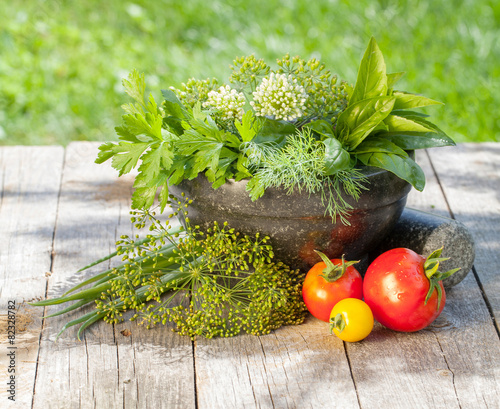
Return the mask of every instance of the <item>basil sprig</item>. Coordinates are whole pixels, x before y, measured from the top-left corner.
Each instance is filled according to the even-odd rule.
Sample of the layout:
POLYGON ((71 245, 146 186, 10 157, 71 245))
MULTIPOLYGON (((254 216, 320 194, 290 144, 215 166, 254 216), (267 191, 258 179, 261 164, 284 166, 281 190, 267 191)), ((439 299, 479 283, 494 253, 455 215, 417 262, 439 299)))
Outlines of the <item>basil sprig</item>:
MULTIPOLYGON (((359 162, 365 165, 381 168, 391 172, 414 186, 417 190, 422 191, 425 185, 425 176, 419 165, 409 156, 408 152, 417 149, 455 145, 454 141, 435 125, 426 119, 427 115, 414 111, 419 108, 442 103, 423 96, 394 90, 393 87, 404 73, 387 74, 384 58, 374 38, 372 37, 360 64, 357 79, 346 109, 340 114, 330 137, 339 141, 343 149, 359 162)), ((332 141, 324 140, 326 146, 337 146, 332 141)), ((340 155, 336 150, 332 159, 340 155)), ((330 170, 335 163, 331 163, 330 170)))

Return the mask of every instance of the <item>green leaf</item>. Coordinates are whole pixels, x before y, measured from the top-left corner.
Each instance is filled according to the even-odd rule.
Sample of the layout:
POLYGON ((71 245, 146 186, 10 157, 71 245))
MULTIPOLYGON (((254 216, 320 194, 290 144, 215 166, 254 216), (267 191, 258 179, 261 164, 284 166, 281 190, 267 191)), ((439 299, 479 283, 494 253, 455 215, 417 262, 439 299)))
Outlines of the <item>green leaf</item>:
POLYGON ((128 75, 128 79, 123 79, 122 83, 125 89, 125 92, 137 102, 143 106, 145 106, 144 100, 145 88, 145 78, 144 73, 141 74, 135 69, 128 75))
POLYGON ((152 187, 139 187, 135 189, 132 195, 132 208, 137 209, 148 209, 153 205, 157 190, 156 186, 152 187))
POLYGON ((399 110, 397 110, 393 109, 390 113, 401 117, 418 117, 425 118, 429 117, 429 115, 419 112, 415 111, 399 110))
POLYGON ((95 161, 95 163, 100 164, 104 163, 104 162, 113 157, 115 153, 114 153, 113 149, 115 145, 115 144, 111 142, 108 142, 101 144, 98 149, 100 150, 97 157, 95 161))
POLYGON ((328 121, 322 119, 320 120, 316 120, 308 123, 304 126, 325 137, 329 137, 333 136, 333 131, 332 124, 328 121))
POLYGON ((389 114, 394 106, 395 97, 378 97, 360 101, 348 107, 338 118, 336 130, 344 134, 338 134, 338 139, 347 147, 351 149, 355 149, 389 114))
POLYGON ((238 159, 238 153, 232 151, 224 147, 221 151, 220 158, 218 163, 215 168, 209 168, 210 172, 212 172, 213 176, 212 182, 214 183, 212 188, 216 189, 225 183, 226 179, 232 177, 232 171, 228 170, 230 165, 238 159))
POLYGON ((199 170, 203 170, 211 163, 210 167, 215 171, 219 158, 220 153, 225 144, 221 141, 218 141, 211 138, 208 138, 193 129, 185 131, 183 138, 176 143, 176 146, 180 154, 187 156, 195 155, 195 161, 198 165, 199 170))
POLYGON ((160 211, 162 214, 167 205, 169 200, 169 193, 168 184, 166 181, 161 187, 160 193, 159 194, 158 199, 160 203, 160 211))
POLYGON ((243 142, 249 142, 252 140, 262 127, 263 124, 262 121, 258 121, 251 110, 249 110, 243 115, 241 123, 239 120, 235 120, 235 125, 240 135, 243 142))
POLYGON ((413 118, 406 118, 395 115, 390 115, 384 119, 384 123, 388 126, 388 131, 391 132, 438 132, 432 126, 427 124, 427 122, 419 119, 413 118))
POLYGON ((387 87, 386 65, 382 54, 374 38, 372 37, 362 59, 359 69, 357 79, 352 96, 349 101, 349 106, 363 100, 387 95, 388 85, 387 87))
POLYGON ((112 167, 119 171, 120 176, 129 172, 134 168, 135 168, 139 159, 144 152, 151 145, 148 143, 136 143, 120 142, 119 144, 115 144, 112 149, 113 154, 112 161, 112 167))
POLYGON ((265 118, 263 123, 254 142, 258 143, 262 143, 263 141, 270 142, 275 142, 280 143, 284 140, 284 136, 290 135, 296 133, 297 129, 294 125, 290 123, 285 121, 281 121, 265 118))
POLYGON ((397 73, 393 73, 387 74, 387 86, 388 90, 393 88, 396 83, 404 76, 405 72, 399 72, 397 73))
MULTIPOLYGON (((155 114, 148 112, 143 116, 142 114, 126 114, 122 116, 123 124, 120 130, 121 134, 125 134, 124 129, 126 130, 126 134, 133 135, 143 141, 149 141, 153 139, 162 139, 162 135, 161 131, 163 120, 162 116, 158 113, 155 114), (146 140, 139 138, 142 136, 147 136, 146 140)), ((129 136, 126 140, 130 140, 129 136)))
POLYGON ((399 155, 405 157, 409 155, 400 147, 396 144, 382 136, 375 136, 369 138, 365 140, 358 146, 354 152, 358 155, 368 153, 376 153, 374 152, 383 153, 391 153, 399 155))
POLYGON ((379 136, 388 140, 405 150, 412 150, 446 146, 454 146, 455 142, 445 134, 433 132, 388 132, 379 134, 379 136))
POLYGON ((433 105, 444 105, 443 103, 418 95, 399 91, 395 91, 392 95, 396 97, 396 101, 393 109, 411 109, 433 105))
POLYGON ((253 176, 248 182, 246 186, 246 190, 250 193, 250 197, 252 201, 255 201, 261 197, 265 192, 265 188, 264 186, 261 182, 260 184, 260 180, 257 176, 253 176))
POLYGON ((165 112, 165 116, 162 121, 178 135, 181 135, 183 132, 182 121, 190 119, 191 117, 190 113, 177 97, 173 91, 169 90, 162 90, 162 94, 164 98, 163 107, 165 112))
POLYGON ((358 155, 357 158, 366 165, 384 169, 393 173, 400 178, 408 182, 419 191, 423 190, 425 186, 425 174, 417 163, 408 157, 403 157, 396 154, 378 152, 373 153, 369 153, 358 155))
POLYGON ((191 158, 184 157, 178 156, 174 156, 173 163, 168 172, 168 180, 170 185, 176 185, 181 182, 184 178, 185 172, 185 168, 190 168, 191 170, 192 166, 185 166, 191 158))
POLYGON ((446 135, 444 131, 443 131, 437 126, 433 123, 425 119, 421 116, 408 115, 403 117, 414 122, 424 127, 429 130, 445 135, 446 135))
POLYGON ((236 168, 238 172, 236 176, 236 180, 239 180, 252 177, 252 174, 247 170, 248 157, 246 156, 242 153, 241 152, 238 156, 236 164, 236 168))
POLYGON ((186 108, 177 97, 175 93, 171 90, 162 90, 162 95, 164 98, 164 105, 168 108, 173 110, 171 111, 167 110, 166 113, 170 113, 171 116, 175 113, 181 113, 181 115, 173 115, 182 118, 186 119, 191 118, 186 108))
POLYGON ((173 162, 173 153, 169 148, 168 144, 162 142, 159 146, 153 147, 141 157, 142 163, 139 169, 139 173, 133 186, 148 187, 157 186, 156 180, 159 175, 162 168, 168 170, 173 162))
POLYGON ((131 131, 127 126, 118 126, 114 128, 116 132, 119 137, 120 140, 126 141, 134 143, 145 142, 138 139, 140 138, 137 138, 136 133, 132 132, 131 131))
POLYGON ((348 168, 350 164, 350 154, 343 148, 341 143, 337 139, 333 138, 328 138, 322 141, 325 146, 325 168, 324 175, 332 175, 337 173, 348 168))

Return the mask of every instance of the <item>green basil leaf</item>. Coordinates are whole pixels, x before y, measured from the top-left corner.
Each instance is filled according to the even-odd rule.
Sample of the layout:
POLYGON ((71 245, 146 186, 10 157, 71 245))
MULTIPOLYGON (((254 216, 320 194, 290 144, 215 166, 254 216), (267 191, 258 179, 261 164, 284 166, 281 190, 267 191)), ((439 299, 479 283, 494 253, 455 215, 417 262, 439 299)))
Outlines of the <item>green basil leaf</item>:
POLYGON ((388 89, 392 89, 397 82, 404 76, 405 72, 399 72, 397 73, 393 73, 387 74, 387 87, 388 89))
MULTIPOLYGON (((396 154, 400 156, 408 156, 408 154, 400 147, 387 138, 379 136, 371 137, 366 139, 358 146, 354 152, 357 155, 367 153, 373 153, 377 152, 384 153, 392 153, 396 154)), ((385 135, 386 134, 380 134, 385 135)))
POLYGON ((392 110, 395 99, 394 97, 379 97, 360 101, 350 106, 338 116, 336 131, 344 133, 338 135, 338 139, 347 147, 351 149, 355 149, 389 114, 392 110))
POLYGON ((429 115, 419 112, 415 111, 401 110, 397 110, 393 109, 391 112, 391 114, 396 115, 402 117, 419 117, 424 118, 429 117, 429 115))
POLYGON ((425 186, 425 174, 417 163, 409 157, 403 157, 396 154, 378 152, 374 153, 369 153, 358 155, 358 160, 368 166, 372 166, 383 169, 393 173, 400 178, 410 183, 417 190, 422 191, 425 186))
POLYGON ((394 91, 393 96, 397 97, 394 105, 394 109, 412 109, 432 105, 444 105, 442 102, 436 101, 423 96, 418 95, 399 91, 394 91))
POLYGON ((443 133, 429 132, 386 132, 379 135, 405 150, 412 150, 446 146, 454 146, 455 142, 449 137, 443 133))
POLYGON ((337 139, 333 138, 328 138, 322 141, 325 146, 325 168, 324 175, 332 175, 338 172, 349 168, 350 162, 350 154, 343 148, 341 143, 337 139))
POLYGON ((386 65, 382 54, 374 38, 372 37, 361 61, 355 86, 351 97, 349 103, 351 105, 363 100, 387 95, 387 86, 386 65))
POLYGON ((422 122, 413 118, 406 118, 395 115, 390 115, 384 119, 384 123, 388 126, 388 131, 391 132, 436 132, 432 126, 426 124, 427 121, 422 122))
POLYGON ((262 126, 255 137, 253 138, 251 142, 257 144, 271 145, 275 147, 279 147, 284 145, 286 141, 286 136, 296 133, 297 129, 294 125, 288 122, 284 121, 279 121, 266 118, 262 126))
POLYGON ((321 135, 326 137, 330 137, 334 135, 333 134, 332 124, 328 121, 321 119, 323 120, 317 120, 307 123, 304 127, 310 128, 313 131, 321 135))
POLYGON ((420 116, 409 115, 404 118, 406 118, 415 122, 422 126, 423 126, 432 131, 438 133, 445 135, 446 135, 444 131, 443 131, 436 125, 420 116))

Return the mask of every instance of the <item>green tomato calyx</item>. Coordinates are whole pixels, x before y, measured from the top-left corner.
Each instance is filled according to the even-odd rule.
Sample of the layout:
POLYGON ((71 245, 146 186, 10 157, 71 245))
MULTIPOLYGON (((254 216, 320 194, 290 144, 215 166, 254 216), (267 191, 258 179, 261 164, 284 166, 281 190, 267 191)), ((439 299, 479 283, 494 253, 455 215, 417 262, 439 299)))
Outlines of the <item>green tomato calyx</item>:
POLYGON ((337 329, 340 335, 345 328, 346 324, 344 317, 341 313, 338 313, 335 317, 331 317, 329 321, 330 325, 330 333, 333 333, 333 329, 337 329))
POLYGON ((341 265, 337 265, 332 262, 325 254, 319 251, 314 250, 321 258, 323 262, 327 265, 320 276, 324 278, 328 282, 334 282, 341 278, 346 272, 347 268, 359 262, 360 261, 345 261, 343 254, 342 259, 341 265))
POLYGON ((427 258, 424 263, 424 270, 425 274, 429 280, 430 285, 429 290, 426 296, 424 304, 426 304, 430 298, 435 288, 438 294, 437 307, 438 311, 441 303, 442 295, 442 290, 439 282, 455 273, 460 270, 460 268, 456 268, 443 273, 438 270, 440 261, 444 261, 449 260, 449 257, 447 258, 440 257, 443 249, 443 246, 430 254, 427 258))

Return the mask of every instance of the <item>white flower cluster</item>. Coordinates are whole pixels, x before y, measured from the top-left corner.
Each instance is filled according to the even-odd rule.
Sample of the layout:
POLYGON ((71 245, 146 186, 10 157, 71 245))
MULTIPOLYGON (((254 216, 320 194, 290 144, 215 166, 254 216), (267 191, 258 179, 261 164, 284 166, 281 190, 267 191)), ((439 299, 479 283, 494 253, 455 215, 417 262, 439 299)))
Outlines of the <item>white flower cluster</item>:
POLYGON ((297 80, 290 75, 270 73, 269 79, 265 77, 253 93, 254 101, 250 102, 257 116, 274 116, 275 119, 282 119, 291 121, 302 116, 307 96, 305 89, 301 85, 297 84, 297 80))
POLYGON ((227 85, 225 86, 221 86, 218 91, 213 90, 209 92, 207 101, 203 103, 203 107, 212 107, 218 110, 221 120, 228 120, 236 118, 241 119, 244 113, 243 107, 245 103, 245 98, 243 93, 238 92, 227 85))

